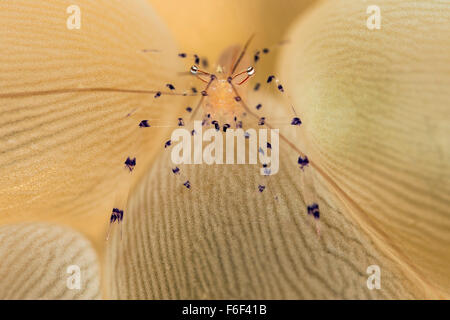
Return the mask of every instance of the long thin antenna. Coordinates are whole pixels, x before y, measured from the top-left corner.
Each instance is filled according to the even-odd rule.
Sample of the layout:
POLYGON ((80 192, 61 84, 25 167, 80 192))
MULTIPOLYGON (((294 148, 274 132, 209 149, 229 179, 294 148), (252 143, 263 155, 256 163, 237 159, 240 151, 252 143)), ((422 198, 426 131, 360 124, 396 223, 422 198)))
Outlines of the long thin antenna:
POLYGON ((0 94, 0 98, 17 98, 33 96, 46 95, 69 93, 92 92, 115 92, 124 93, 147 94, 160 95, 183 96, 196 96, 199 94, 189 93, 185 93, 165 92, 154 90, 143 90, 123 89, 117 88, 97 87, 92 88, 83 88, 63 89, 59 89, 39 91, 19 92, 12 93, 0 94))
POLYGON ((248 47, 252 40, 254 36, 254 34, 253 33, 247 41, 244 47, 237 60, 233 66, 231 70, 231 74, 234 74, 235 71, 245 54, 248 48, 248 47))
POLYGON ((162 51, 155 49, 145 49, 141 50, 143 53, 159 53, 162 51))

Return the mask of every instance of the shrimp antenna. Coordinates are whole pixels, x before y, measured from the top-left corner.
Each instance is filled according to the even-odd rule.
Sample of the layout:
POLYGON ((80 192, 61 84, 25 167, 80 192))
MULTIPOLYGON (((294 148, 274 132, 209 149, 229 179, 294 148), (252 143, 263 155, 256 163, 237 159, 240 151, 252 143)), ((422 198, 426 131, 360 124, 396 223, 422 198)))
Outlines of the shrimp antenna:
POLYGON ((0 98, 17 98, 33 96, 58 94, 67 93, 93 92, 116 92, 123 93, 146 94, 152 94, 158 97, 162 95, 181 96, 195 96, 198 94, 192 93, 183 93, 169 92, 165 92, 154 90, 145 90, 123 89, 119 88, 97 87, 91 88, 81 88, 63 89, 59 89, 38 91, 20 92, 0 94, 0 98))
POLYGON ((159 53, 162 51, 155 49, 143 49, 142 52, 145 53, 159 53))
POLYGON ((245 54, 251 42, 254 37, 254 34, 252 34, 245 44, 243 49, 240 54, 238 58, 234 64, 231 70, 231 74, 234 74, 235 71, 245 54))

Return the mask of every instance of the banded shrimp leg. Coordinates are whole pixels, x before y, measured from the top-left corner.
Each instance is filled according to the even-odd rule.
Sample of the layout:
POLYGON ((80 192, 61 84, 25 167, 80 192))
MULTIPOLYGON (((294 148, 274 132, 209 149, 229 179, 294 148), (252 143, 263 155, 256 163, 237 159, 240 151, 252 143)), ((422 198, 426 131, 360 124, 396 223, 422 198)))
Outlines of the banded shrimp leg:
MULTIPOLYGON (((120 239, 122 239, 122 225, 127 206, 128 199, 133 179, 133 171, 138 163, 137 159, 143 150, 140 149, 144 142, 144 135, 139 135, 137 139, 132 142, 129 146, 128 152, 129 154, 126 158, 123 164, 125 169, 119 174, 117 186, 115 189, 115 202, 111 213, 109 225, 106 238, 108 241, 112 227, 112 226, 116 221, 120 229, 120 239)), ((164 126, 165 125, 160 125, 148 119, 143 119, 135 124, 137 130, 143 130, 147 128, 164 126)), ((186 93, 174 93, 175 87, 171 84, 165 84, 171 90, 170 92, 152 91, 151 94, 154 94, 154 100, 164 95, 169 95, 186 96, 186 93)), ((137 109, 135 109, 125 116, 129 117, 137 111, 137 109)))
MULTIPOLYGON (((317 166, 307 156, 305 151, 303 151, 284 135, 281 132, 279 135, 280 139, 284 142, 293 150, 299 154, 297 161, 300 171, 300 181, 303 190, 305 203, 307 210, 307 215, 313 217, 314 222, 317 234, 320 235, 320 228, 319 224, 320 214, 318 200, 317 202, 318 197, 315 191, 314 173, 311 171, 317 166)), ((265 117, 261 117, 256 113, 250 109, 245 101, 240 100, 240 102, 247 114, 254 118, 258 123, 258 125, 265 126, 270 129, 275 129, 268 121, 267 122, 265 117)), ((278 91, 285 96, 289 103, 291 99, 286 95, 283 87, 279 81, 273 76, 269 76, 266 83, 269 83, 276 79, 277 87, 278 91)), ((289 124, 296 127, 301 125, 301 120, 297 115, 294 108, 292 107, 293 114, 292 115, 292 119, 289 124)), ((234 84, 230 83, 236 95, 239 94, 234 84)), ((285 125, 289 125, 287 121, 285 125)))

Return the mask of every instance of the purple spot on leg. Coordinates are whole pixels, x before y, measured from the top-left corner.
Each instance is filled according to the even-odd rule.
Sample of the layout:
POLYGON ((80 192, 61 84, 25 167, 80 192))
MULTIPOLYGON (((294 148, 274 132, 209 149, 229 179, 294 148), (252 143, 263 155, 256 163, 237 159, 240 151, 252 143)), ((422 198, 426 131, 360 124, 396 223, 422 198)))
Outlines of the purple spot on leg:
POLYGON ((317 203, 313 203, 307 207, 308 214, 312 214, 315 219, 319 219, 320 217, 319 207, 317 203))
POLYGON ((291 122, 291 125, 295 125, 300 126, 302 123, 300 119, 301 118, 295 117, 294 117, 291 122))
POLYGON ((214 120, 211 122, 214 126, 216 131, 220 131, 220 126, 218 122, 219 121, 214 120))
POLYGON ((149 125, 148 120, 143 120, 139 123, 139 127, 143 128, 150 127, 150 123, 149 125))
POLYGON ((301 169, 303 170, 305 166, 307 166, 309 163, 309 161, 306 155, 303 159, 300 155, 298 158, 298 164, 299 164, 301 169))
POLYGON ((133 171, 134 168, 136 164, 136 158, 133 158, 127 157, 126 161, 124 162, 125 166, 129 169, 130 172, 133 171))
POLYGON ((254 61, 255 63, 258 62, 259 58, 260 60, 259 54, 260 56, 260 52, 259 51, 255 53, 254 57, 254 61))

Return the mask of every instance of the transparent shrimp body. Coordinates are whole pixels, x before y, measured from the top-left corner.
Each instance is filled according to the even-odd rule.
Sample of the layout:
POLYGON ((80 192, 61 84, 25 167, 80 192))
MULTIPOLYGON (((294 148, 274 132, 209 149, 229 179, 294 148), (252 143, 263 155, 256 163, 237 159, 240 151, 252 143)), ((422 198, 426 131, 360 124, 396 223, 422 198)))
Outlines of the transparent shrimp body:
POLYGON ((245 65, 247 58, 238 56, 242 52, 240 46, 232 46, 224 51, 217 62, 217 66, 213 74, 202 71, 195 66, 191 67, 191 73, 198 75, 201 80, 207 83, 207 87, 203 92, 204 98, 201 104, 202 111, 205 116, 209 115, 213 119, 223 123, 231 123, 234 118, 240 118, 245 111, 242 106, 241 102, 245 97, 246 81, 255 73, 252 66, 238 73, 235 72, 238 65, 245 65))
POLYGON ((217 79, 211 83, 208 94, 202 107, 205 114, 210 114, 212 118, 217 120, 220 122, 230 122, 235 117, 241 118, 243 111, 242 107, 238 102, 241 97, 237 96, 227 79, 217 79))

